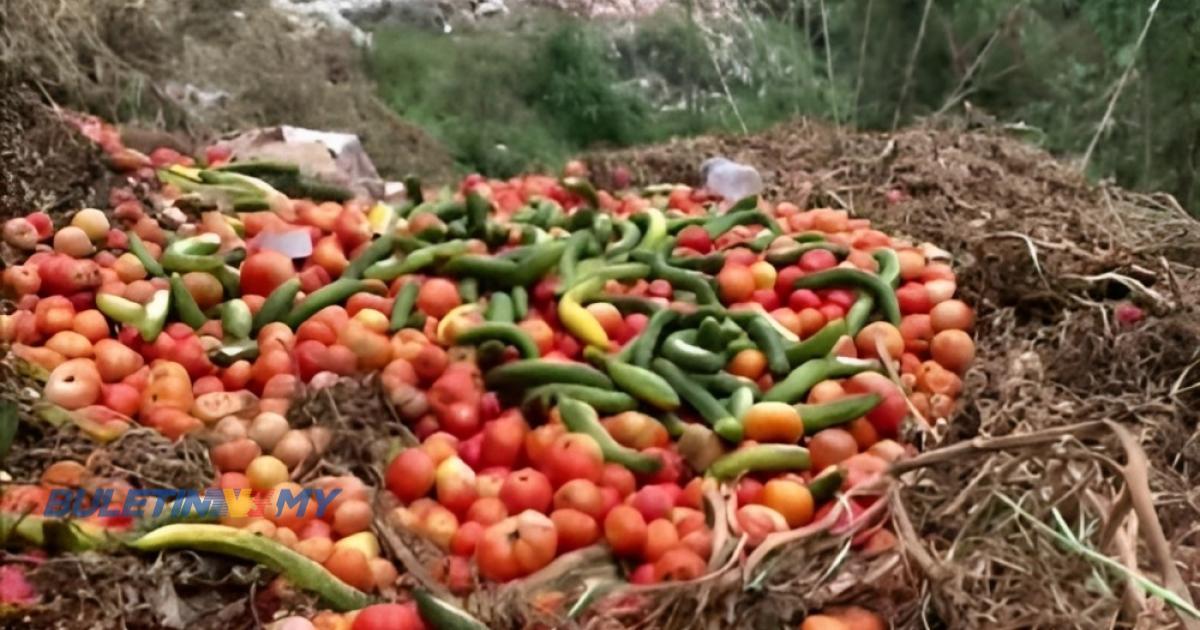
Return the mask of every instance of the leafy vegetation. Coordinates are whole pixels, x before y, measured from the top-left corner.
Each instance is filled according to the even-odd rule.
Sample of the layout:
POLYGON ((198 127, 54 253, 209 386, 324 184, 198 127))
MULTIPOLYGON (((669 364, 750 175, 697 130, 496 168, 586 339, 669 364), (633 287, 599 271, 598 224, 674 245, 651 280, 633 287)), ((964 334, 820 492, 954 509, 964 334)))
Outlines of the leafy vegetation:
POLYGON ((480 30, 452 35, 396 30, 377 33, 369 64, 385 98, 401 114, 430 129, 451 146, 461 167, 504 176, 527 167, 553 165, 577 151, 600 146, 619 146, 709 132, 751 132, 797 116, 815 116, 868 129, 886 129, 934 114, 964 115, 974 124, 1021 126, 1029 138, 1060 155, 1086 159, 1089 175, 1114 178, 1128 187, 1174 192, 1187 207, 1200 208, 1200 89, 1193 70, 1200 62, 1200 3, 1141 0, 789 0, 739 5, 721 18, 694 15, 686 3, 634 23, 541 21, 519 33, 480 30))

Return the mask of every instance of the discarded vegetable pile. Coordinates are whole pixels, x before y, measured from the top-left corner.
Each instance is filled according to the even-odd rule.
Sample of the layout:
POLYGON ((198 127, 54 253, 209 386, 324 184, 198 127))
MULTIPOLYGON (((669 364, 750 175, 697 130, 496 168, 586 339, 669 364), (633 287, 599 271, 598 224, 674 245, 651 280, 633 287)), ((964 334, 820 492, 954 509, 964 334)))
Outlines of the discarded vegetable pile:
MULTIPOLYGON (((4 224, 4 243, 27 257, 4 271, 3 286, 17 307, 0 318, 0 339, 44 382, 38 416, 51 425, 73 425, 101 444, 142 425, 174 440, 188 436, 205 440, 225 498, 241 488, 259 492, 256 512, 199 524, 171 509, 154 517, 85 510, 66 520, 45 516, 53 488, 79 490, 80 506, 121 505, 131 488, 91 475, 81 461, 62 460, 44 470, 40 484, 7 488, 1 505, 5 527, 29 545, 112 550, 192 549, 226 554, 265 565, 335 610, 288 620, 282 627, 416 628, 480 626, 448 597, 478 591, 478 582, 525 584, 599 554, 620 561, 581 594, 538 600, 550 614, 580 616, 624 586, 701 580, 762 556, 803 532, 848 534, 870 554, 895 545, 874 483, 890 463, 910 455, 905 424, 949 419, 974 353, 972 309, 954 297, 957 281, 944 251, 890 236, 843 212, 749 199, 725 200, 680 185, 610 193, 592 188, 578 163, 562 179, 532 175, 504 182, 469 176, 456 191, 426 191, 413 179, 401 205, 368 202, 303 176, 293 164, 230 162, 219 146, 208 149, 203 166, 168 149, 140 156, 101 127, 93 131, 111 160, 144 194, 114 189, 111 210, 80 209, 62 226, 40 211, 4 224), (376 466, 378 479, 313 475, 314 464, 337 445, 328 427, 297 425, 288 413, 304 395, 372 372, 409 438, 376 466), (414 589, 415 604, 368 604, 421 581, 385 539, 399 532, 417 534, 445 553, 432 566, 440 593, 414 589), (319 514, 285 500, 306 491, 337 492, 319 514)), ((804 628, 842 628, 859 609, 809 616, 804 628)))

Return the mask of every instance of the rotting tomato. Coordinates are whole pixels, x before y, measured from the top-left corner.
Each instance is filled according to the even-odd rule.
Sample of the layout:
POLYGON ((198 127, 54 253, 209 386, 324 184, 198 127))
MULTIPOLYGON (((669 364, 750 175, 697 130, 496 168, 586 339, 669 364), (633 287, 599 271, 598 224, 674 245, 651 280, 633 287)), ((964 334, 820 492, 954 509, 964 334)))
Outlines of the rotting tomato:
POLYGON ((549 564, 556 552, 558 539, 555 523, 545 515, 529 509, 487 528, 478 542, 475 552, 475 558, 481 574, 488 579, 502 582, 528 575, 549 564))

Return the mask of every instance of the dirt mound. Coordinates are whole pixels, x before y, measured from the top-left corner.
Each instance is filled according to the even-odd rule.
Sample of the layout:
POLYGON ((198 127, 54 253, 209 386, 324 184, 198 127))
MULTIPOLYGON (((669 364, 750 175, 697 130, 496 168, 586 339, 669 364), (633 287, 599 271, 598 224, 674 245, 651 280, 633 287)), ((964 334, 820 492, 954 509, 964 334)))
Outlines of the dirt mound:
POLYGON ((901 627, 940 622, 955 627, 1178 627, 1180 618, 1166 605, 1124 579, 1111 567, 1101 567, 1081 549, 1095 549, 1176 592, 1200 596, 1200 541, 1193 528, 1200 511, 1200 432, 1200 389, 1194 369, 1200 354, 1200 316, 1193 297, 1200 285, 1200 224, 1167 195, 1138 195, 1107 185, 1092 185, 1065 164, 1018 140, 984 131, 916 127, 893 134, 856 134, 800 121, 756 135, 701 138, 587 157, 601 183, 619 166, 628 167, 637 182, 676 181, 695 184, 699 162, 719 154, 760 168, 771 200, 791 200, 806 206, 844 208, 885 230, 938 244, 953 253, 960 285, 978 310, 978 360, 966 379, 964 406, 950 426, 935 427, 924 436, 932 455, 919 459, 902 478, 893 518, 907 561, 905 568, 918 601, 881 603, 882 588, 849 599, 894 609, 901 627), (1139 305, 1148 316, 1134 326, 1118 322, 1114 308, 1123 300, 1139 305), (1096 574, 1119 586, 1115 593, 1096 581, 1096 574))
POLYGON ((0 220, 37 210, 50 210, 87 205, 94 195, 97 182, 105 176, 105 170, 100 162, 98 149, 72 126, 65 124, 52 109, 40 103, 33 93, 24 89, 0 89, 0 220))
POLYGON ((199 140, 221 132, 275 123, 359 134, 383 175, 399 178, 411 172, 430 179, 445 179, 452 169, 452 160, 444 147, 420 129, 401 120, 374 96, 374 88, 362 71, 357 49, 347 34, 278 12, 267 2, 242 3, 225 0, 151 0, 134 6, 115 0, 88 0, 66 4, 5 0, 7 22, 0 26, 0 55, 5 61, 4 84, 33 82, 57 103, 112 120, 185 132, 199 140))

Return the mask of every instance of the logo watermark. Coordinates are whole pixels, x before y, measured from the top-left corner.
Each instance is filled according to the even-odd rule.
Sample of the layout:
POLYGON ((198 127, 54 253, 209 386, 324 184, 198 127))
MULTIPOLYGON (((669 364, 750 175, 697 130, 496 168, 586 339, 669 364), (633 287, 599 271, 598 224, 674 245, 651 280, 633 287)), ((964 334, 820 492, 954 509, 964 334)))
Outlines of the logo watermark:
POLYGON ((120 494, 114 488, 100 488, 89 494, 86 490, 57 488, 50 491, 44 513, 45 517, 106 517, 155 518, 167 516, 173 519, 192 517, 218 518, 223 517, 243 518, 294 512, 300 518, 312 513, 318 518, 322 518, 327 508, 341 492, 341 488, 325 489, 303 489, 296 491, 286 488, 270 491, 259 491, 248 489, 129 489, 120 494))

